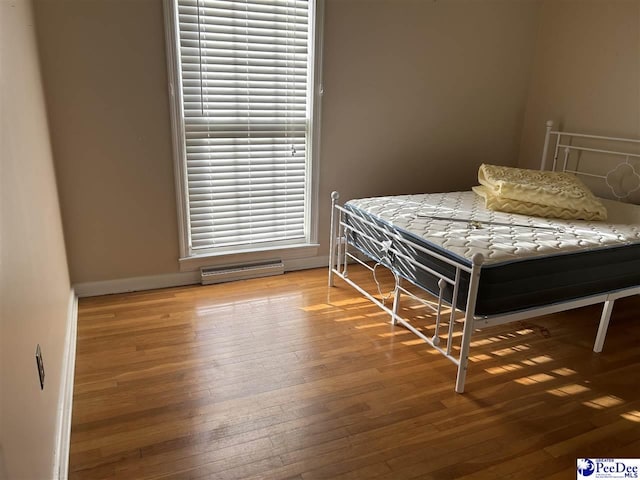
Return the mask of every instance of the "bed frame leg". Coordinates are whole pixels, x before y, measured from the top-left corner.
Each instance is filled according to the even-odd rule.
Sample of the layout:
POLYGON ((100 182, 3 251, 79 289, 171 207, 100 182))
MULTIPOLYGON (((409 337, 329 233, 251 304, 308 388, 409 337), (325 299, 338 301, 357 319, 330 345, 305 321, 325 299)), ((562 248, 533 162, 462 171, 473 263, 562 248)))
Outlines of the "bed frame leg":
POLYGON ((392 325, 397 325, 397 318, 400 304, 401 292, 400 288, 402 284, 402 279, 398 275, 396 278, 394 293, 394 297, 392 311, 392 316, 391 321, 392 325))
MULTIPOLYGON (((470 276, 469 293, 468 293, 463 332, 461 343, 461 348, 458 367, 455 390, 458 393, 463 393, 466 377, 466 373, 468 365, 468 358, 471 340, 474 329, 474 315, 479 283, 480 273, 481 268, 484 258, 482 254, 478 253, 474 255, 472 260, 473 264, 470 276)), ((456 301, 455 297, 452 301, 452 309, 456 301)))
POLYGON ((474 329, 474 322, 473 315, 467 312, 471 310, 467 310, 465 317, 461 345, 461 349, 457 374, 455 390, 458 393, 463 393, 466 377, 466 373, 468 365, 468 357, 472 333, 474 329))
POLYGON ((336 209, 336 203, 339 197, 339 193, 336 191, 331 192, 331 203, 330 226, 329 258, 328 286, 333 288, 334 284, 333 270, 336 261, 335 254, 335 247, 337 231, 335 223, 336 217, 335 213, 336 209))
POLYGON ((594 352, 598 353, 602 352, 607 331, 615 300, 606 300, 603 309, 599 326, 593 350, 594 352))

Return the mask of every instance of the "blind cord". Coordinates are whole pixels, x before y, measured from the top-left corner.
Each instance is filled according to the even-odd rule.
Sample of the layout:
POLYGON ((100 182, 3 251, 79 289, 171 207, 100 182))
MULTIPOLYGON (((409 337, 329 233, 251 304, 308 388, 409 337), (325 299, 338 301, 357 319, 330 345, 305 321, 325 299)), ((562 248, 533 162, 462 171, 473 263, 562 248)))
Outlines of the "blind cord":
MULTIPOLYGON (((252 169, 253 171, 251 144, 252 144, 251 119, 251 108, 251 95, 252 95, 250 83, 249 44, 249 17, 248 0, 245 0, 245 52, 246 56, 245 60, 246 68, 246 81, 247 103, 247 155, 249 172, 248 170, 249 178, 252 178, 252 169)), ((249 188, 249 208, 250 214, 253 213, 253 196, 252 185, 249 188)), ((253 239, 253 216, 252 214, 249 220, 249 234, 253 239)))
POLYGON ((199 67, 199 78, 200 96, 200 100, 201 114, 204 118, 204 106, 203 85, 203 81, 202 79, 203 75, 202 66, 203 64, 202 59, 201 36, 201 30, 202 26, 200 20, 200 0, 196 0, 197 13, 198 35, 198 45, 199 67))

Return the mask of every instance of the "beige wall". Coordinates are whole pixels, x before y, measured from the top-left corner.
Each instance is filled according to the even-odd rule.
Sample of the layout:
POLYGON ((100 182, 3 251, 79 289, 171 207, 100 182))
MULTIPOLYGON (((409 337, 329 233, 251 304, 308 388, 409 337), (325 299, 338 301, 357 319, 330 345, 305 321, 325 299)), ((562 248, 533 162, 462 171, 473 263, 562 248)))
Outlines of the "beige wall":
MULTIPOLYGON (((477 166, 484 161, 506 164, 516 163, 537 23, 538 3, 534 0, 326 0, 323 115, 320 172, 320 227, 321 253, 327 252, 329 191, 339 189, 343 198, 364 195, 468 188, 474 181, 477 166)), ((179 254, 170 134, 162 5, 159 0, 36 0, 36 15, 72 282, 87 282, 177 272, 179 254)))
POLYGON ((0 478, 15 479, 52 479, 61 379, 70 294, 70 288, 46 117, 38 64, 30 2, 21 0, 0 2, 0 478), (44 391, 40 390, 34 355, 38 342, 42 348, 46 374, 44 391))
POLYGON ((542 4, 540 26, 523 130, 519 166, 537 168, 541 157, 546 119, 552 119, 569 131, 582 131, 603 135, 640 137, 640 0, 547 0, 542 4))
POLYGON ((162 1, 156 0, 35 0, 35 13, 56 166, 71 278, 74 283, 177 272, 179 251, 173 173, 162 1))
POLYGON ((517 162, 520 135, 537 26, 538 2, 497 0, 451 0, 431 1, 409 0, 326 0, 324 87, 320 188, 321 208, 321 240, 327 238, 328 197, 331 190, 339 190, 343 199, 361 196, 468 189, 476 182, 477 168, 483 162, 513 165, 517 162))
POLYGON ((537 24, 537 6, 536 2, 446 0, 437 2, 384 0, 328 0, 326 10, 323 124, 322 139, 322 183, 355 195, 363 195, 426 191, 442 191, 469 187, 474 182, 479 163, 485 161, 515 165, 537 24))

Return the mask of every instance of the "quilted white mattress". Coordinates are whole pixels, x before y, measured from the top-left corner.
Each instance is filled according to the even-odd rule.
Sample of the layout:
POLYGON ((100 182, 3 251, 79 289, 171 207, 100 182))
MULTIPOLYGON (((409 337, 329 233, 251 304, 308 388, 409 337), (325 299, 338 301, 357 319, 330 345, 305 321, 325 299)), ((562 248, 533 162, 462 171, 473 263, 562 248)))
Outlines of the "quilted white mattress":
POLYGON ((640 243, 640 206, 632 205, 603 199, 608 212, 607 222, 550 219, 498 212, 486 209, 482 198, 470 191, 381 197, 352 200, 346 204, 377 217, 386 223, 404 230, 432 245, 442 248, 468 262, 478 252, 485 257, 484 265, 497 265, 534 257, 544 257, 596 249, 600 249, 640 243))

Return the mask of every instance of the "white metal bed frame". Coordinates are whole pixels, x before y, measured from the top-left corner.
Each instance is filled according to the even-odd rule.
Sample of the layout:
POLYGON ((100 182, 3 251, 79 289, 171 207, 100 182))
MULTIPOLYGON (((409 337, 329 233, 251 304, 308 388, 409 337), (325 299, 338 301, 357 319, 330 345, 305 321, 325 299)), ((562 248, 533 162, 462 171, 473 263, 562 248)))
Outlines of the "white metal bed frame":
MULTIPOLYGON (((476 315, 475 308, 484 257, 478 253, 472 258, 471 267, 427 249, 396 233, 385 230, 377 224, 358 216, 358 222, 395 240, 408 247, 454 267, 454 275, 447 275, 429 268, 393 246, 392 242, 379 240, 346 221, 351 212, 337 203, 339 196, 338 192, 331 192, 331 223, 328 284, 334 287, 334 277, 339 277, 391 316, 391 323, 402 325, 457 365, 455 392, 463 393, 468 365, 471 340, 474 330, 495 326, 599 303, 604 303, 593 351, 598 352, 602 351, 615 300, 640 293, 640 285, 532 308, 488 316, 476 315), (383 265, 392 271, 395 281, 393 292, 393 303, 391 309, 349 277, 348 264, 356 262, 375 274, 375 268, 363 261, 353 252, 347 239, 350 233, 354 233, 374 244, 384 253, 383 258, 371 258, 378 265, 383 265), (389 254, 399 258, 438 279, 439 293, 433 302, 419 296, 403 287, 403 280, 389 263, 389 254), (400 306, 403 296, 408 296, 435 311, 434 336, 428 336, 400 315, 400 306), (465 312, 459 310, 444 298, 445 287, 451 286, 453 290, 452 300, 457 299, 462 272, 469 273, 469 285, 465 312), (454 339, 456 335, 456 311, 463 313, 462 331, 458 355, 454 350, 454 339), (451 310, 447 320, 443 314, 443 305, 449 306, 451 310), (446 333, 441 337, 440 330, 446 327, 446 333), (446 345, 440 345, 444 337, 446 345)), ((562 171, 603 179, 618 199, 626 197, 639 186, 620 196, 608 179, 620 165, 628 165, 634 175, 639 175, 629 160, 640 159, 640 154, 623 151, 594 148, 572 144, 573 139, 586 139, 602 141, 640 144, 640 140, 565 132, 553 130, 553 121, 547 121, 541 166, 544 170, 552 134, 556 136, 552 170, 556 170, 560 151, 564 152, 562 171), (625 158, 605 175, 597 175, 568 168, 569 155, 573 152, 586 152, 603 154, 625 158)))

